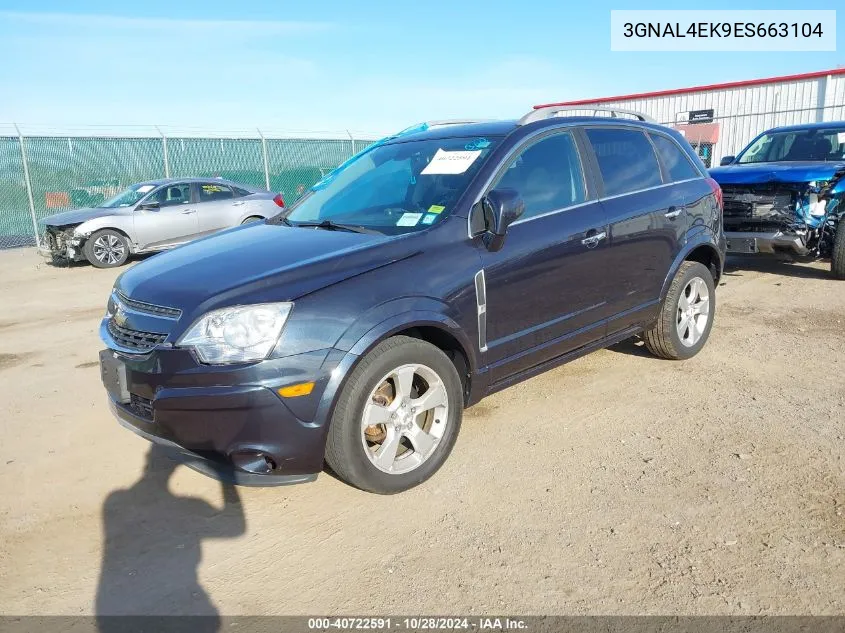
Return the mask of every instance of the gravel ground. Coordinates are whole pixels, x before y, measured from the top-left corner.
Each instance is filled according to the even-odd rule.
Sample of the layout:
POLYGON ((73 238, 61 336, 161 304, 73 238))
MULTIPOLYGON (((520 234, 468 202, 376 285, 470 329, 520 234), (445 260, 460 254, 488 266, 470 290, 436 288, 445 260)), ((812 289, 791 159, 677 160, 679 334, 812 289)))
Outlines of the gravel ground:
POLYGON ((229 488, 150 453, 150 445, 123 429, 109 416, 97 367, 97 326, 115 273, 81 265, 61 270, 42 263, 31 248, 0 252, 0 610, 4 614, 178 613, 265 614, 482 614, 845 614, 845 379, 845 283, 830 279, 827 266, 734 262, 718 290, 716 321, 709 344, 695 359, 680 363, 654 359, 632 340, 594 354, 502 392, 467 411, 456 447, 445 467, 426 484, 399 496, 383 497, 358 492, 323 473, 316 483, 284 488, 229 488))

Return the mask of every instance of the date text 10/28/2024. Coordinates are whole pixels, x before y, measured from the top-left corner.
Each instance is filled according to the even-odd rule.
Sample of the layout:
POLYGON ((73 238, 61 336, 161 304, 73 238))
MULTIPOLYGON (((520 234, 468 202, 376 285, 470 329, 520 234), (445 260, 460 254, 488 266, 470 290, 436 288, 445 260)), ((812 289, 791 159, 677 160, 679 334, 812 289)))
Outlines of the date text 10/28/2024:
POLYGON ((346 630, 373 630, 377 631, 396 630, 410 630, 414 631, 425 630, 491 630, 495 631, 510 630, 527 630, 527 623, 524 619, 505 617, 480 617, 476 618, 460 617, 403 617, 395 618, 373 617, 318 617, 308 619, 308 630, 315 631, 346 630))

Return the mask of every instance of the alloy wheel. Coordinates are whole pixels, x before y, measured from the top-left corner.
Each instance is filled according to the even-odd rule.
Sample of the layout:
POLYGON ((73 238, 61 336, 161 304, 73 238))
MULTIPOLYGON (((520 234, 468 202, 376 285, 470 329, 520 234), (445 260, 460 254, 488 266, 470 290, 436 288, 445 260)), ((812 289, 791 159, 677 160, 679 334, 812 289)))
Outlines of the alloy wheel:
POLYGON ((102 263, 112 265, 119 263, 123 258, 125 254, 125 245, 118 237, 112 234, 100 235, 94 242, 93 247, 93 253, 95 258, 102 263))
POLYGON ((361 439, 367 457, 376 468, 390 474, 400 474, 409 472, 419 467, 434 453, 444 435, 449 416, 449 402, 445 384, 434 370, 422 364, 405 364, 386 374, 377 384, 366 401, 361 422, 361 439))
POLYGON ((696 345, 706 330, 710 314, 710 300, 708 287, 704 280, 698 277, 694 277, 685 285, 678 302, 676 321, 676 330, 682 344, 687 347, 692 347, 696 345))

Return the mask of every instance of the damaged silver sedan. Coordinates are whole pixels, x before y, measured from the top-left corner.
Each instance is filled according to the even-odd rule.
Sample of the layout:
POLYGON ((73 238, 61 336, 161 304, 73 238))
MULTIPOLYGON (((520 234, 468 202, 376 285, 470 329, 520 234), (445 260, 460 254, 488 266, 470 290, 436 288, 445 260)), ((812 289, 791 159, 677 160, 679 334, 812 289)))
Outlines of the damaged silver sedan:
POLYGON ((95 267, 108 268, 124 265, 130 255, 165 250, 221 230, 275 216, 285 206, 281 195, 220 179, 192 179, 155 180, 136 184, 95 208, 79 209, 53 215, 42 220, 44 244, 40 252, 55 262, 88 260, 95 267))
POLYGON ((841 222, 845 214, 845 122, 827 122, 778 128, 763 132, 735 157, 722 158, 722 167, 710 170, 710 174, 722 187, 724 202, 724 223, 729 253, 744 254, 776 254, 800 261, 830 258, 833 276, 845 280, 845 223, 841 222))

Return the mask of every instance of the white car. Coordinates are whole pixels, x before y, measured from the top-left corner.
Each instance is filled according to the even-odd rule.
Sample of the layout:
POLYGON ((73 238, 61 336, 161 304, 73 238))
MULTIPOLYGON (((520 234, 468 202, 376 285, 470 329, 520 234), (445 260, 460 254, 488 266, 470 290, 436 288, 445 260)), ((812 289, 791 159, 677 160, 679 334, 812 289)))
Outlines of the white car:
POLYGON ((285 207, 282 195, 221 179, 188 178, 155 180, 135 184, 118 195, 95 208, 78 209, 57 214, 43 219, 45 244, 39 252, 55 261, 79 261, 87 259, 92 265, 101 268, 117 267, 125 263, 130 255, 165 250, 230 227, 275 216, 285 207))

